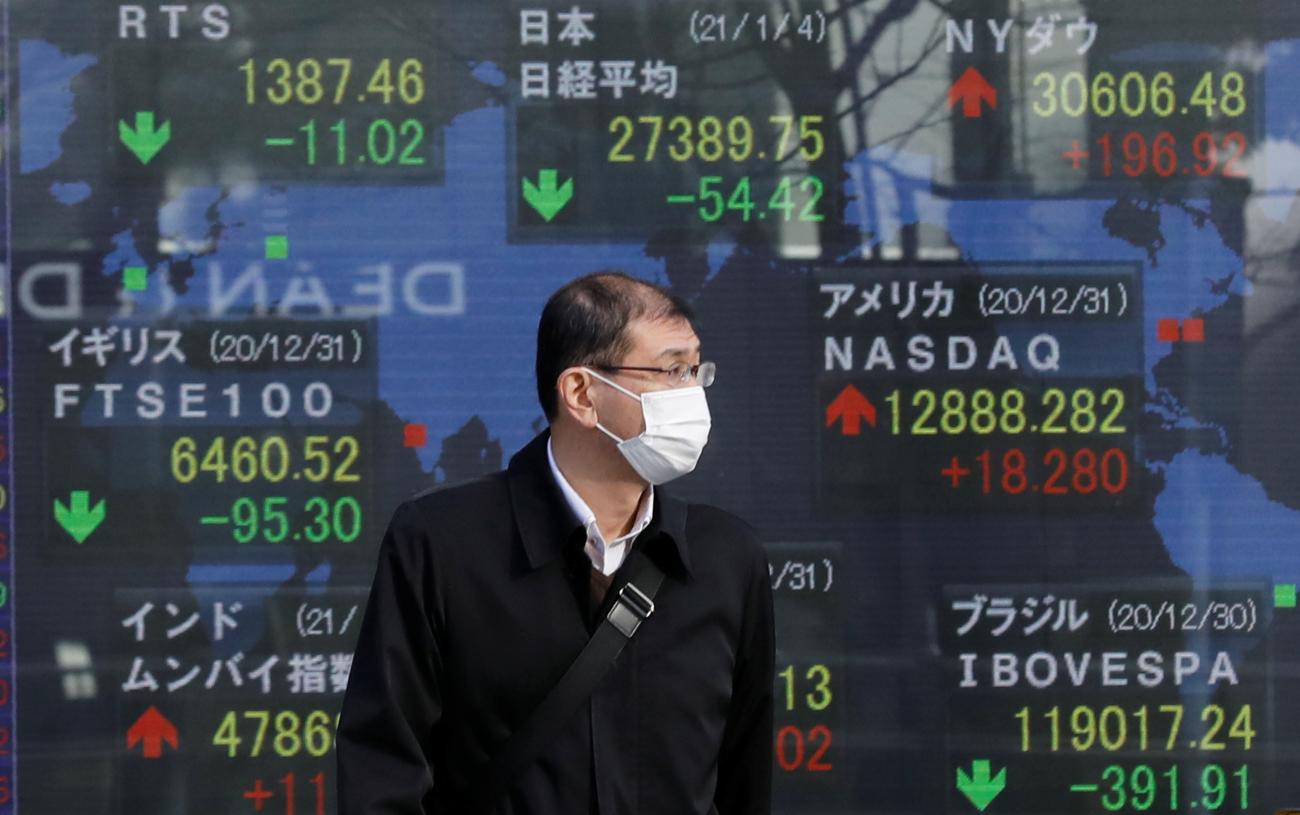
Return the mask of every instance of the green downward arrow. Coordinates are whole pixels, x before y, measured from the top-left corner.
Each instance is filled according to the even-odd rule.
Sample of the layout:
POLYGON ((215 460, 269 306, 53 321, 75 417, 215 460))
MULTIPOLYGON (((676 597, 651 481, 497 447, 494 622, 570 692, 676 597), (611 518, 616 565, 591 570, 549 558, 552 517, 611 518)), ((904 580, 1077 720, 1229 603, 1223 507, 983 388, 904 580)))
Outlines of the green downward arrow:
POLYGON ((548 222, 569 202, 573 194, 573 179, 566 180, 563 185, 557 186, 557 171, 553 169, 541 169, 539 173, 538 182, 535 186, 527 177, 522 180, 522 189, 525 200, 548 222))
POLYGON ((119 120, 119 137, 123 144, 134 153, 143 164, 148 164, 151 160, 168 142, 171 136, 170 122, 165 122, 159 127, 155 128, 155 114, 149 110, 135 113, 135 127, 131 127, 123 120, 119 120))
POLYGON ((71 507, 66 506, 56 498, 54 502, 54 514, 57 521, 79 544, 84 542, 104 520, 106 513, 105 501, 101 499, 92 509, 89 505, 89 492, 82 490, 73 490, 70 499, 71 507))
POLYGON ((1006 768, 1001 769, 996 775, 991 777, 991 766, 989 760, 975 760, 972 765, 972 771, 969 776, 959 766, 956 771, 957 787, 981 813, 1002 792, 1006 785, 1006 768))

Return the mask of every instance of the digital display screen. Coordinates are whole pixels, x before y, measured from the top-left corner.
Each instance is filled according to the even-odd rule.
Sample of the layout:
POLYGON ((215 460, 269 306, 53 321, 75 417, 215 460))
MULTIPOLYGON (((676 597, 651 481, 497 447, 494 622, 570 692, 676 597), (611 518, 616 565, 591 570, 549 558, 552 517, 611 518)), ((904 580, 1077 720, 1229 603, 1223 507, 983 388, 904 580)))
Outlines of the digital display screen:
POLYGON ((374 0, 230 0, 184 4, 3 1, 3 297, 0 312, 0 814, 157 815, 182 812, 318 815, 337 812, 335 731, 382 534, 397 505, 415 492, 491 474, 547 425, 533 383, 537 318, 550 293, 580 275, 613 268, 668 287, 694 307, 705 360, 717 362, 710 441, 695 471, 666 490, 734 512, 761 532, 771 566, 776 626, 774 810, 788 815, 1300 812, 1300 412, 1300 8, 1291 0, 374 0))

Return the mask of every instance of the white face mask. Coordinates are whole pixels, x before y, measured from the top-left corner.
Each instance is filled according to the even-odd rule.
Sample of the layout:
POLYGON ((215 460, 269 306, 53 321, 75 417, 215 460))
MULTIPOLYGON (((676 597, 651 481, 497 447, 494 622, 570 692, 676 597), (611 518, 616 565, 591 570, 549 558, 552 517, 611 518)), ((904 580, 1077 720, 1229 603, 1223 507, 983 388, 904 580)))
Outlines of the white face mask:
POLYGON ((711 419, 703 387, 697 386, 650 391, 639 395, 587 368, 592 375, 631 398, 640 401, 646 429, 640 435, 623 440, 597 422, 597 428, 617 442, 619 450, 635 471, 652 484, 658 485, 693 471, 706 443, 711 425, 711 419))

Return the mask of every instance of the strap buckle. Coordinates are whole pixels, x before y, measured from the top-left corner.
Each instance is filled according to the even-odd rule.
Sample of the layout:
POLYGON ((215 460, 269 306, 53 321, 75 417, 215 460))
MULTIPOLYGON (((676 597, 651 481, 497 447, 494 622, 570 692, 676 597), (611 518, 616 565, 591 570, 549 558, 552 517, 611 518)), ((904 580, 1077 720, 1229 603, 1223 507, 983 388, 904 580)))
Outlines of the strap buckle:
POLYGON ((655 609, 654 601, 632 583, 628 582, 621 587, 616 598, 616 602, 611 607, 606 618, 624 637, 631 638, 641 623, 652 615, 655 609))

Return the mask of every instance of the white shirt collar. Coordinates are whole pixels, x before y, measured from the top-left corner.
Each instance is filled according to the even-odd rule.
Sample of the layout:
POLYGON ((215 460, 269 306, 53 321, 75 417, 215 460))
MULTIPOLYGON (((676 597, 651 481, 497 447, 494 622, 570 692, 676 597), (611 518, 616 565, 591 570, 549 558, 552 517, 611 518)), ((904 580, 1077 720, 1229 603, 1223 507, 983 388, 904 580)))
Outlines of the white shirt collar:
POLYGON ((654 491, 653 485, 649 485, 643 493, 639 504, 637 517, 630 532, 607 543, 604 539, 594 513, 561 472, 554 457, 551 439, 547 439, 547 455, 551 472, 575 518, 583 525, 587 532, 585 551, 595 568, 605 575, 612 575, 625 559, 633 541, 649 524, 653 515, 654 491))

